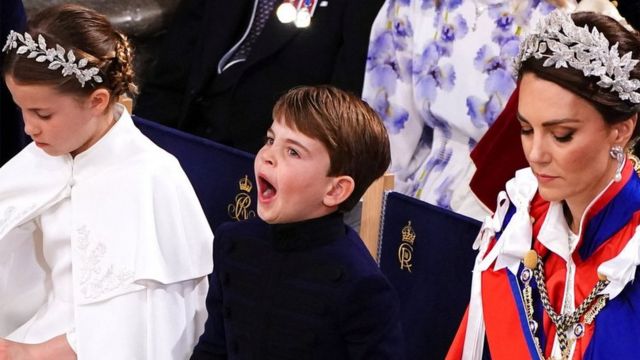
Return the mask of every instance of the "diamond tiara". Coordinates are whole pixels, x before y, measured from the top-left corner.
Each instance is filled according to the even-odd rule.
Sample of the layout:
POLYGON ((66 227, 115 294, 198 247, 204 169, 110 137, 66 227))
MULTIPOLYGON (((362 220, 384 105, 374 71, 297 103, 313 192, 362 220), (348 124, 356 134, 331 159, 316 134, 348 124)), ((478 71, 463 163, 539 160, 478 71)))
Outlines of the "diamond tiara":
POLYGON ((22 34, 11 30, 3 47, 1 52, 7 52, 17 48, 17 54, 28 54, 27 58, 31 59, 35 58, 35 61, 41 63, 47 61, 49 62, 48 68, 52 70, 62 69, 62 74, 64 77, 74 75, 83 87, 87 81, 93 81, 97 83, 103 83, 102 77, 98 75, 99 71, 98 67, 91 67, 87 68, 88 60, 84 58, 78 60, 72 50, 66 51, 63 47, 58 44, 53 48, 47 48, 45 38, 40 34, 37 36, 37 43, 28 32, 22 34))
POLYGON ((546 67, 555 66, 555 69, 571 67, 581 71, 586 76, 599 77, 598 86, 617 92, 620 99, 636 104, 640 104, 640 95, 637 91, 640 87, 640 80, 629 78, 634 68, 640 61, 632 58, 632 53, 628 52, 621 57, 618 51, 618 42, 610 47, 608 39, 594 27, 590 32, 587 25, 580 27, 575 25, 570 15, 560 10, 554 10, 539 22, 534 30, 527 35, 521 46, 520 53, 516 60, 515 71, 520 69, 522 62, 532 57, 536 59, 547 58, 542 65, 546 67), (550 49, 550 54, 545 53, 550 49))

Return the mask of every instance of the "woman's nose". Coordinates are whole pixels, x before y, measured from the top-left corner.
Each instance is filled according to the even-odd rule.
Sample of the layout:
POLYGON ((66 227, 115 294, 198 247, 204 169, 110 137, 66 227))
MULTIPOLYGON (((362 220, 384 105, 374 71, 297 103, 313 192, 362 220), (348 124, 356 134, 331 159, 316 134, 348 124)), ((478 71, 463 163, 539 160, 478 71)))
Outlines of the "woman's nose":
POLYGON ((543 139, 539 136, 534 135, 531 140, 530 147, 528 153, 528 158, 530 162, 539 163, 543 163, 548 162, 548 152, 545 146, 543 139))

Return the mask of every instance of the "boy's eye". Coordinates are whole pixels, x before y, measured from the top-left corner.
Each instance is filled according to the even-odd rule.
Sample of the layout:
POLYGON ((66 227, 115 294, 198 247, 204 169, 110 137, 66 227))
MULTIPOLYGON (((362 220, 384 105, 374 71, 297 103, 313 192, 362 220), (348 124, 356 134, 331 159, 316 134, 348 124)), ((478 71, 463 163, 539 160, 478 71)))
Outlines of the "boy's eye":
POLYGON ((288 155, 295 157, 299 157, 299 153, 294 149, 292 148, 288 148, 287 151, 288 155))
POLYGON ((265 136, 265 140, 264 141, 265 145, 272 145, 274 142, 274 138, 270 136, 265 136))

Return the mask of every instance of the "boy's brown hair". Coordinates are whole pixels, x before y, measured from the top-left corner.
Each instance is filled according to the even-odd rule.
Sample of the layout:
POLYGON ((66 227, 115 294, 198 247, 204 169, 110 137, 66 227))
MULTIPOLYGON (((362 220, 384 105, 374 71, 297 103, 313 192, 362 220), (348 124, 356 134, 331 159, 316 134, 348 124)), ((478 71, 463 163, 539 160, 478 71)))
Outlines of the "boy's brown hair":
POLYGON ((284 121, 285 125, 323 143, 329 153, 330 167, 327 176, 336 176, 347 175, 354 179, 354 190, 350 197, 339 206, 339 210, 348 211, 353 208, 373 181, 384 174, 390 163, 390 147, 386 128, 377 113, 363 100, 347 92, 328 85, 304 86, 291 89, 278 100, 273 109, 273 117, 275 121, 284 121))

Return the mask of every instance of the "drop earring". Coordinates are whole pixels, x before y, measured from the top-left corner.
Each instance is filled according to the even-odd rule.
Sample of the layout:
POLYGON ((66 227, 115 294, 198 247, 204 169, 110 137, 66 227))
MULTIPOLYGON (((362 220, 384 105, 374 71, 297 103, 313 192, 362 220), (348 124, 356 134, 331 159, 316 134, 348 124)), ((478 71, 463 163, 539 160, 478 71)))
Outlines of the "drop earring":
POLYGON ((622 171, 624 164, 625 157, 624 153, 624 149, 619 145, 616 145, 612 146, 609 152, 610 156, 618 162, 616 170, 614 177, 614 181, 617 182, 621 181, 622 177, 622 171))

